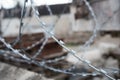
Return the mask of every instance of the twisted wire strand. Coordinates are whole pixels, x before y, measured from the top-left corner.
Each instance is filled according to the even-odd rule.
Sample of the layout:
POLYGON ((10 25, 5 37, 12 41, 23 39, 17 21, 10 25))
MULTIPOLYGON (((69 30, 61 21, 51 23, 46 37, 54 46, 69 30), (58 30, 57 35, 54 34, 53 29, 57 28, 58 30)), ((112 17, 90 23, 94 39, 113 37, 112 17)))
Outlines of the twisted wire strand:
POLYGON ((29 50, 33 48, 39 44, 43 42, 44 38, 43 38, 38 41, 27 47, 26 48, 25 50, 29 50))
MULTIPOLYGON (((49 36, 48 37, 47 33, 43 33, 45 34, 45 39, 38 51, 37 51, 33 57, 34 58, 35 58, 39 55, 40 55, 42 51, 48 40, 49 36)), ((57 20, 56 20, 54 24, 51 24, 53 25, 48 27, 51 27, 49 31, 52 32, 53 32, 53 30, 60 17, 60 15, 57 20)), ((48 11, 50 16, 53 16, 53 13, 49 5, 45 5, 48 11)), ((34 46, 35 47, 34 43, 31 47, 34 46)), ((63 11, 64 13, 64 8, 63 11)), ((40 17, 40 14, 39 15, 40 17)))
MULTIPOLYGON (((7 57, 15 61, 20 62, 25 62, 31 64, 32 63, 45 68, 56 72, 61 72, 66 74, 70 74, 74 76, 78 76, 76 75, 83 76, 96 76, 101 74, 99 73, 95 73, 97 72, 91 73, 79 73, 71 72, 70 70, 70 72, 66 70, 57 69, 46 65, 46 63, 49 63, 47 62, 51 63, 52 61, 55 62, 53 61, 58 61, 57 57, 55 60, 42 61, 40 62, 30 59, 26 58, 24 54, 23 56, 20 52, 19 54, 18 51, 15 51, 14 48, 12 52, 14 52, 14 53, 19 55, 20 53, 20 56, 24 59, 20 59, 13 57, 15 56, 11 56, 7 57)), ((6 44, 6 48, 7 47, 10 49, 12 49, 9 44, 7 44, 0 36, 0 40, 5 44, 6 44)), ((112 71, 114 72, 110 72, 112 73, 116 73, 118 71, 112 71)), ((1 51, 5 53, 7 51, 1 51)), ((65 57, 60 58, 62 59, 65 57)))
MULTIPOLYGON (((24 62, 30 64, 35 64, 41 67, 43 67, 50 70, 57 72, 68 74, 72 75, 73 76, 81 76, 85 77, 88 76, 92 76, 94 77, 102 74, 99 73, 97 72, 86 73, 88 72, 84 72, 78 73, 80 72, 74 72, 67 70, 58 69, 53 67, 48 66, 46 62, 47 61, 40 61, 40 62, 33 60, 27 60, 16 58, 13 56, 7 56, 7 59, 10 59, 16 62, 24 62)), ((118 69, 111 68, 110 71, 111 69, 114 70, 109 72, 109 73, 114 74, 114 73, 118 73, 118 69)), ((6 57, 6 56, 5 55, 5 57, 6 57)))
MULTIPOLYGON (((34 58, 34 59, 39 55, 40 55, 43 49, 47 43, 47 42, 49 38, 48 34, 46 33, 44 33, 45 37, 44 35, 45 39, 42 44, 41 46, 35 54, 35 56, 34 54, 32 58, 34 58)), ((51 8, 47 5, 46 4, 46 8, 47 8, 50 15, 51 17, 53 14, 51 8)), ((50 26, 53 28, 55 26, 50 26)), ((48 31, 53 31, 51 29, 48 31)))
MULTIPOLYGON (((19 58, 17 58, 14 55, 11 55, 11 56, 9 54, 4 54, 4 53, 11 53, 12 51, 2 50, 2 49, 0 49, 0 55, 2 55, 5 56, 5 59, 7 57, 7 59, 10 59, 16 62, 25 62, 25 63, 31 64, 32 62, 35 62, 35 60, 32 59, 28 61, 28 60, 24 59, 21 58, 19 59, 19 58), (4 54, 4 55, 3 54, 4 54)), ((45 63, 45 64, 48 64, 48 63, 55 63, 61 60, 64 60, 66 56, 63 56, 58 58, 55 58, 55 59, 50 59, 50 60, 43 60, 38 63, 42 63, 42 64, 45 63)), ((87 73, 87 72, 84 72, 84 73, 76 73, 76 72, 72 72, 72 75, 76 75, 77 76, 79 74, 80 75, 81 74, 81 76, 86 74, 86 76, 92 75, 91 76, 100 75, 100 73, 97 73, 97 72, 87 73)), ((117 69, 117 68, 112 68, 112 67, 109 67, 109 68, 104 68, 105 70, 108 70, 109 73, 114 74, 114 73, 119 73, 120 69, 117 69)), ((64 71, 68 71, 71 72, 74 69, 76 68, 73 66, 67 69, 64 69, 64 71, 62 69, 58 69, 64 72, 64 71)), ((55 70, 57 68, 51 67, 53 69, 55 70)))
MULTIPOLYGON (((45 38, 44 36, 42 39, 34 43, 26 48, 25 50, 28 50, 33 48, 39 44, 42 43, 45 38)), ((56 20, 55 21, 52 25, 50 29, 50 31, 53 31, 54 28, 61 17, 61 15, 58 15, 56 20)), ((53 14, 51 9, 49 5, 46 5, 47 9, 50 9, 48 10, 50 15, 52 16, 53 14)), ((66 9, 66 7, 68 7, 68 5, 66 6, 65 7, 62 12, 62 15, 66 9)), ((40 14, 39 13, 39 15, 40 15, 40 14)))
MULTIPOLYGON (((18 42, 21 43, 22 30, 23 24, 23 18, 25 15, 26 11, 25 7, 26 9, 26 4, 27 0, 24 0, 24 5, 21 12, 20 25, 19 30, 19 34, 15 41, 14 42, 12 46, 15 46, 18 42)), ((21 44, 20 45, 21 47, 21 44)))

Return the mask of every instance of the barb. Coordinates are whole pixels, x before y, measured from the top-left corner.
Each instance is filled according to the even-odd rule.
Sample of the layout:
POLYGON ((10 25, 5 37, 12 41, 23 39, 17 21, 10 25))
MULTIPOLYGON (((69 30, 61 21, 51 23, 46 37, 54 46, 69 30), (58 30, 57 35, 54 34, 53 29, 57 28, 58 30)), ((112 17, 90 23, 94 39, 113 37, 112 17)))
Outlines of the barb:
POLYGON ((29 46, 24 50, 29 50, 33 48, 39 44, 43 42, 44 38, 43 38, 38 41, 34 43, 30 46, 29 46))
MULTIPOLYGON (((45 37, 45 39, 41 46, 37 52, 36 54, 35 52, 35 55, 33 57, 34 60, 38 55, 40 55, 43 49, 47 42, 49 37, 47 33, 44 33, 45 37)), ((48 4, 47 6, 46 4, 46 8, 47 8, 50 15, 52 16, 53 14, 51 9, 48 4)), ((49 29, 50 33, 52 31, 50 27, 50 31, 49 29)), ((53 27, 55 26, 48 26, 54 28, 53 27)))
MULTIPOLYGON (((89 76, 93 76, 94 77, 98 75, 102 75, 100 73, 94 72, 90 73, 84 72, 80 73, 76 72, 72 72, 72 71, 67 69, 65 70, 66 69, 62 70, 64 69, 59 69, 48 66, 47 67, 47 62, 49 62, 49 60, 43 61, 37 62, 39 61, 32 60, 28 60, 24 59, 26 60, 20 58, 20 59, 13 56, 9 56, 5 55, 6 58, 12 60, 16 62, 26 62, 24 63, 39 65, 37 66, 43 67, 50 70, 57 72, 61 72, 66 74, 70 74, 74 76, 85 76, 83 77, 89 76)), ((114 74, 115 73, 119 73, 119 69, 110 68, 106 68, 108 71, 109 69, 113 71, 109 71, 109 73, 114 74)), ((0 51, 4 53, 5 52, 10 52, 8 51, 0 50, 0 51)), ((3 54, 3 56, 4 56, 4 55, 3 54)), ((53 63, 54 63, 54 62, 53 61, 53 63)))

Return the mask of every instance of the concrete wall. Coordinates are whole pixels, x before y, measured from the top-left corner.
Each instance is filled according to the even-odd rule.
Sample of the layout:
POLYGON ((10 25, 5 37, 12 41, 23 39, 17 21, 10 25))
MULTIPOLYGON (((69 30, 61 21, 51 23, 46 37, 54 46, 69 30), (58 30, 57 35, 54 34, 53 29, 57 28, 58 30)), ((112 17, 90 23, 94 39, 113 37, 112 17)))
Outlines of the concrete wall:
POLYGON ((101 25, 101 29, 104 30, 120 30, 120 19, 119 21, 120 17, 120 0, 104 0, 106 1, 102 1, 98 3, 93 4, 93 7, 96 14, 98 18, 98 20, 101 25))
MULTIPOLYGON (((48 29, 50 28, 49 26, 55 25, 55 28, 52 30, 54 31, 56 35, 66 35, 68 32, 70 24, 69 14, 65 14, 67 15, 63 15, 59 18, 56 16, 46 16, 40 17, 41 21, 43 21, 48 25, 48 29), (57 22, 56 24, 56 20, 58 20, 57 22)), ((17 35, 19 34, 18 30, 19 31, 20 24, 20 20, 17 18, 13 18, 15 19, 4 19, 2 22, 2 31, 4 36, 8 36, 10 35, 12 36, 17 35)), ((31 18, 27 18, 23 19, 24 24, 24 28, 23 33, 34 33, 41 32, 43 31, 39 23, 35 17, 34 16, 31 18)))
MULTIPOLYGON (((114 30, 117 31, 119 30, 120 32, 120 19, 119 21, 120 17, 120 0, 101 0, 103 1, 99 1, 95 3, 93 3, 91 4, 94 11, 97 17, 99 25, 100 25, 101 29, 101 30, 114 31, 114 30)), ((94 23, 92 19, 86 20, 84 19, 74 20, 74 16, 73 16, 75 13, 75 9, 73 5, 71 8, 72 12, 71 13, 73 28, 72 27, 73 31, 90 31, 94 29, 94 23)))
MULTIPOLYGON (((88 31, 92 31, 94 28, 93 22, 92 18, 88 20, 84 19, 75 20, 74 15, 76 11, 75 5, 74 7, 73 5, 69 8, 71 8, 71 10, 70 14, 68 14, 62 15, 59 19, 58 17, 54 15, 55 16, 44 16, 40 17, 41 21, 43 21, 49 25, 47 26, 53 25, 55 22, 55 26, 54 31, 57 37, 58 36, 63 36, 61 37, 67 36, 74 33, 75 32, 88 31), (58 20, 57 22, 56 24, 56 20, 58 20)), ((101 30, 120 30, 120 22, 119 17, 120 17, 119 13, 119 9, 118 11, 120 5, 119 4, 119 0, 105 0, 107 1, 102 1, 92 4, 92 6, 97 16, 99 24, 101 24, 101 30), (104 24, 102 23, 107 22, 104 24)), ((2 27, 3 35, 6 36, 13 35, 17 35, 19 30, 20 22, 20 20, 16 18, 14 19, 4 19, 2 22, 2 27), (8 24, 8 28, 7 26, 8 24)), ((23 32, 24 33, 29 33, 33 32, 32 33, 40 32, 43 30, 39 27, 39 23, 35 18, 35 16, 31 17, 33 18, 25 18, 23 21, 25 25, 23 32)))

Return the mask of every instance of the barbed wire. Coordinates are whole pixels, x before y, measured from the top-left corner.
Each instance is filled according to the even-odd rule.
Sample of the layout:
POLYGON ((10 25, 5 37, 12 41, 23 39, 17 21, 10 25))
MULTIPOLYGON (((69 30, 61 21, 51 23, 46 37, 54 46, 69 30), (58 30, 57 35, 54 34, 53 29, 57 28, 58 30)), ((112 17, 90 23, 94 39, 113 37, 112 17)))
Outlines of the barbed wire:
MULTIPOLYGON (((49 35, 50 36, 62 47, 70 53, 76 58, 80 61, 84 63, 85 64, 86 64, 93 69, 100 73, 101 73, 107 77, 112 80, 116 80, 115 79, 108 75, 108 73, 102 69, 99 69, 92 65, 88 60, 83 60, 85 59, 78 57, 80 56, 76 56, 76 51, 72 50, 71 50, 64 45, 63 41, 59 41, 54 35, 53 33, 49 32, 46 28, 46 24, 40 20, 39 16, 37 15, 39 15, 38 11, 34 8, 34 5, 32 5, 33 4, 33 0, 31 0, 32 10, 33 8, 34 14, 35 12, 36 17, 38 20, 41 26, 44 30, 44 31, 48 33, 49 35)), ((91 7, 87 1, 85 0, 84 1, 87 6, 88 6, 90 11, 92 11, 92 15, 95 19, 96 24, 97 22, 96 17, 94 15, 91 7)), ((92 38, 93 40, 93 38, 94 37, 90 38, 90 43, 92 38)), ((95 31, 96 33, 96 30, 95 31)))
MULTIPOLYGON (((17 58, 16 59, 14 55, 10 56, 6 56, 9 58, 17 62, 25 62, 31 64, 31 63, 41 67, 43 67, 47 69, 51 70, 55 72, 65 73, 66 74, 70 74, 74 76, 78 76, 77 75, 86 77, 87 76, 92 76, 103 75, 107 77, 108 79, 115 80, 113 77, 109 76, 110 73, 115 74, 113 73, 117 73, 120 71, 116 70, 111 71, 111 69, 108 71, 107 71, 104 69, 95 67, 95 66, 91 64, 91 62, 85 59, 84 58, 84 57, 77 56, 76 53, 80 51, 79 50, 77 51, 72 50, 65 46, 65 44, 62 40, 58 40, 54 35, 54 32, 51 30, 54 29, 56 23, 51 26, 51 29, 48 29, 49 26, 43 21, 41 21, 39 17, 40 15, 38 11, 33 4, 34 1, 32 0, 30 0, 32 9, 34 14, 35 14, 36 18, 40 25, 43 29, 44 33, 45 36, 41 39, 30 46, 29 46, 24 50, 26 50, 30 49, 34 47, 40 43, 42 42, 42 44, 36 53, 31 57, 29 57, 23 53, 19 52, 22 50, 20 49, 14 49, 12 45, 6 42, 4 38, 0 36, 0 40, 8 49, 7 53, 12 53, 16 55, 20 55, 18 56, 22 58, 22 59, 17 58), (76 68, 74 67, 76 66, 70 66, 69 68, 65 69, 58 69, 48 65, 46 64, 50 63, 52 64, 57 62, 61 60, 63 60, 67 57, 65 56, 61 56, 63 57, 56 58, 52 60, 48 60, 38 61, 35 59, 38 55, 42 54, 41 52, 46 44, 47 42, 49 37, 53 38, 61 47, 65 49, 68 53, 69 54, 73 55, 73 56, 84 64, 85 64, 91 68, 92 69, 96 71, 92 73, 76 73, 71 71, 76 68)), ((92 8, 87 0, 81 0, 84 1, 90 12, 94 20, 95 26, 95 28, 93 30, 93 35, 89 38, 90 39, 86 41, 82 48, 79 49, 84 49, 84 51, 86 47, 89 47, 96 37, 98 32, 99 32, 100 26, 98 23, 97 19, 92 8)), ((24 8, 22 9, 23 13, 22 15, 21 13, 21 19, 20 23, 23 24, 22 21, 23 17, 22 17, 25 13, 24 14, 25 5, 27 1, 28 0, 25 0, 24 4, 24 8)), ((49 13, 52 17, 53 14, 52 11, 48 5, 46 5, 46 9, 47 8, 49 13)), ((5 50, 0 50, 0 54, 5 54, 6 52, 6 50, 4 51, 5 50)), ((21 30, 23 29, 20 29, 19 34, 20 36, 21 34, 21 30)), ((23 25, 20 25, 20 28, 22 28, 21 26, 23 25)), ((56 22, 59 20, 54 21, 56 22)), ((19 42, 18 40, 17 42, 19 42)), ((20 37, 19 38, 20 40, 20 37)))
MULTIPOLYGON (((84 76, 82 77, 90 76, 95 77, 101 75, 100 73, 94 72, 90 73, 92 72, 86 73, 88 72, 79 72, 81 73, 77 72, 72 72, 71 70, 65 69, 64 70, 55 68, 53 67, 48 66, 47 63, 48 61, 49 63, 49 60, 45 61, 37 62, 39 61, 31 60, 27 61, 29 60, 20 59, 12 56, 7 56, 5 55, 6 58, 12 60, 16 62, 20 62, 18 63, 23 62, 30 64, 32 64, 32 63, 44 68, 57 72, 61 72, 67 74, 69 74, 73 76, 84 76)), ((120 70, 112 68, 110 68, 110 70, 109 70, 109 75, 110 73, 113 74, 118 73, 119 70, 120 72, 120 70), (114 71, 110 71, 111 70, 113 70, 114 71)), ((3 53, 5 52, 7 51, 3 51, 3 53)))
MULTIPOLYGON (((100 73, 97 73, 97 72, 92 72, 93 73, 89 72, 88 74, 87 72, 80 72, 80 73, 79 72, 72 72, 72 70, 71 69, 69 70, 69 69, 64 69, 63 71, 62 69, 58 69, 58 68, 51 67, 47 65, 48 61, 49 63, 52 63, 52 61, 54 61, 54 60, 46 60, 46 61, 41 61, 40 62, 35 60, 25 60, 20 58, 16 58, 17 57, 11 56, 9 55, 7 56, 7 55, 4 55, 6 59, 6 58, 15 61, 15 62, 24 62, 29 64, 35 64, 41 67, 45 68, 56 72, 61 72, 66 74, 69 74, 74 76, 83 76, 83 77, 86 77, 86 76, 93 76, 94 78, 95 76, 102 75, 100 73)), ((109 70, 108 72, 109 72, 109 74, 115 74, 115 73, 118 73, 120 70, 114 68, 106 68, 107 70, 109 70), (109 69, 110 69, 110 70, 109 69), (113 71, 112 71, 113 70, 113 71)), ((5 51, 3 50, 3 51, 1 49, 2 53, 7 52, 9 53, 9 51, 5 51)), ((11 52, 10 52, 11 53, 11 52)), ((57 58, 56 58, 57 59, 57 58)), ((75 69, 75 68, 74 68, 75 69)))

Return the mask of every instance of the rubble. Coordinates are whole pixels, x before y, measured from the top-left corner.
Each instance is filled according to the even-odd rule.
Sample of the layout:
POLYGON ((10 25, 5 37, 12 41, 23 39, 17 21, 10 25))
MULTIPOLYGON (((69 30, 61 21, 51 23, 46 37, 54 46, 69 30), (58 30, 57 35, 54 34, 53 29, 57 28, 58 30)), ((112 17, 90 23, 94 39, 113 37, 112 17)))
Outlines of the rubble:
POLYGON ((1 63, 0 61, 0 80, 55 80, 53 79, 48 78, 50 79, 48 79, 41 74, 36 73, 26 70, 25 70, 21 68, 9 65, 5 63, 1 63))

